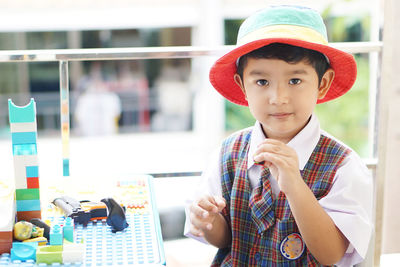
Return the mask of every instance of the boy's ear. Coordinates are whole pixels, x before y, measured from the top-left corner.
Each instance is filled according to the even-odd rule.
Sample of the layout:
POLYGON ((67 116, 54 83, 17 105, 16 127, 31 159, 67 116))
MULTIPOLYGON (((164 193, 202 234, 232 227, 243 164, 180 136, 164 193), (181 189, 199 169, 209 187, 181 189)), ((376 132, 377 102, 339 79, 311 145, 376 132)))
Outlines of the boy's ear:
POLYGON ((320 99, 324 98, 328 91, 334 79, 335 73, 333 69, 329 68, 324 74, 321 80, 319 88, 318 99, 320 99))
POLYGON ((247 97, 244 85, 242 80, 239 74, 235 73, 234 76, 234 80, 236 84, 240 87, 244 95, 245 95, 245 98, 247 101, 247 97))

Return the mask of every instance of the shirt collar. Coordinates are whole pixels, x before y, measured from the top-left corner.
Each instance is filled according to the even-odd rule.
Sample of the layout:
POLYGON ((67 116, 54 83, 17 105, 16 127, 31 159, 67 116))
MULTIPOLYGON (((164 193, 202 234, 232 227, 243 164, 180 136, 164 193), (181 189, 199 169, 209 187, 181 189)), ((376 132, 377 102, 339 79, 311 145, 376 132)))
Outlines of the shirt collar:
MULTIPOLYGON (((299 169, 303 170, 310 157, 316 146, 320 138, 321 131, 319 122, 317 116, 313 114, 309 122, 296 136, 291 139, 287 145, 295 150, 298 156, 299 164, 299 169)), ((257 120, 254 126, 250 140, 250 144, 248 156, 248 169, 250 169, 254 164, 253 156, 259 144, 266 138, 262 130, 261 124, 257 120)))

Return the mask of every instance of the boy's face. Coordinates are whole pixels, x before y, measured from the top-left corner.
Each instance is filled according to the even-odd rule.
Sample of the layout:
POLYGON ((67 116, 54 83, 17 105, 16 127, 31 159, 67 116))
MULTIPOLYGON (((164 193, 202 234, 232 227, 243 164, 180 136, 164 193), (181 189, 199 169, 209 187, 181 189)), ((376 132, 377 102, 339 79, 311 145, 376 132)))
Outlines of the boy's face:
POLYGON ((330 86, 334 77, 334 71, 330 69, 325 73, 319 86, 317 73, 313 67, 304 61, 291 64, 279 59, 262 59, 248 58, 247 63, 243 71, 243 81, 237 73, 234 78, 236 82, 242 89, 246 97, 251 112, 256 119, 260 122, 267 137, 279 140, 286 143, 292 139, 307 123, 316 105, 318 99, 324 97, 330 86))

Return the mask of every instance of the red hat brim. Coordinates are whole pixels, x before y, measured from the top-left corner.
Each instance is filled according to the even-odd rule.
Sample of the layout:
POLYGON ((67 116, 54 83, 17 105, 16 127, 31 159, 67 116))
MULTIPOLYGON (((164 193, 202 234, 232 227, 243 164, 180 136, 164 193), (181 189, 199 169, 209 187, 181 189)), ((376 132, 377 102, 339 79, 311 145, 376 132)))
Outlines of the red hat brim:
POLYGON ((352 55, 332 47, 326 45, 302 41, 297 39, 281 38, 271 38, 267 39, 261 39, 245 44, 234 49, 217 60, 211 68, 209 76, 210 81, 213 86, 219 93, 232 102, 240 105, 247 106, 248 104, 242 91, 233 79, 236 72, 236 62, 238 58, 252 51, 272 43, 283 43, 301 47, 317 51, 324 54, 329 60, 330 66, 335 72, 335 76, 330 88, 324 98, 317 101, 318 104, 332 100, 344 94, 351 89, 356 79, 357 73, 357 68, 355 60, 352 55))

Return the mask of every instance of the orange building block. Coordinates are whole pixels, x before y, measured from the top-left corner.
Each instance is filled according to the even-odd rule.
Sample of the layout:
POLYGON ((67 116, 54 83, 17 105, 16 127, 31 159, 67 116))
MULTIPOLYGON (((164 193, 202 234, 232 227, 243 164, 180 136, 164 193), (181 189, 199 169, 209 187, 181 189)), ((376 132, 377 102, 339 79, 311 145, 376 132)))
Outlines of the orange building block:
POLYGON ((21 211, 17 212, 17 217, 18 221, 25 220, 25 221, 29 221, 34 218, 38 218, 41 219, 41 211, 39 210, 37 211, 21 211))
POLYGON ((11 247, 12 249, 12 244, 13 238, 12 231, 8 232, 0 232, 0 254, 5 253, 10 253, 11 247))
POLYGON ((27 187, 28 189, 39 188, 39 178, 37 177, 28 177, 27 180, 27 187))

